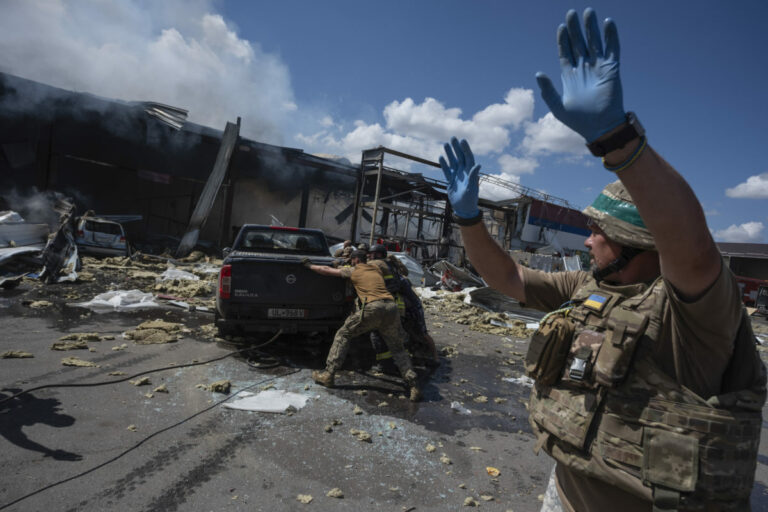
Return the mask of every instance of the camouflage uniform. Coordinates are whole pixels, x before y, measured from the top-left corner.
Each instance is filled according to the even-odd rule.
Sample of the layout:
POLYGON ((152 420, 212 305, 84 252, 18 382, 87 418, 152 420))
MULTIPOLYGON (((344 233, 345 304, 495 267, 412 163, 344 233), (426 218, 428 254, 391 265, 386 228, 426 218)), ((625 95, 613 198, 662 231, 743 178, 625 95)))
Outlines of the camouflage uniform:
POLYGON ((379 332, 387 345, 400 372, 406 380, 415 379, 416 375, 412 368, 410 359, 404 349, 402 341, 405 337, 395 302, 391 300, 378 300, 364 305, 364 307, 349 316, 342 327, 336 333, 326 363, 327 370, 332 372, 338 371, 346 357, 351 339, 362 334, 375 330, 379 332))
MULTIPOLYGON (((521 267, 527 306, 551 312, 541 320, 539 329, 533 334, 526 359, 526 370, 536 381, 530 397, 529 420, 537 440, 536 451, 543 450, 557 460, 555 479, 562 503, 567 509, 588 510, 747 510, 754 477, 766 383, 766 370, 757 353, 749 319, 742 307, 732 273, 724 265, 718 278, 705 293, 693 301, 684 301, 660 275, 653 283, 611 284, 585 272, 546 273, 521 267)), ((652 251, 654 242, 624 186, 617 182, 610 184, 585 212, 610 238, 626 247, 652 251)))

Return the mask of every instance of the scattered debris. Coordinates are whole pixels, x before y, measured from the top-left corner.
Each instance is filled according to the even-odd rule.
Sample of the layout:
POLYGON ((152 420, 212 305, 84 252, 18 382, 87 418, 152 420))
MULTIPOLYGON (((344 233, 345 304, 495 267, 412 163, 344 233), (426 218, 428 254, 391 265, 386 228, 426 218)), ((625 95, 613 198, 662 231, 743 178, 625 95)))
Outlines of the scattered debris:
POLYGON ((483 395, 478 395, 478 396, 474 398, 474 401, 478 403, 487 403, 488 401, 488 397, 483 395))
POLYGON ((488 502, 489 501, 493 501, 494 499, 494 497, 490 495, 481 495, 480 498, 484 501, 488 502))
POLYGON ((440 285, 445 289, 452 291, 457 291, 467 287, 481 287, 485 286, 485 282, 478 276, 464 269, 460 268, 445 260, 440 260, 435 263, 429 268, 429 272, 441 279, 440 285))
POLYGON ((354 436, 360 441, 370 443, 372 443, 372 436, 367 432, 363 430, 354 429, 350 429, 349 433, 354 436))
POLYGON ((70 341, 68 340, 77 341, 101 341, 107 337, 103 337, 97 333, 71 333, 66 335, 59 338, 60 341, 70 341))
POLYGON ((469 449, 473 451, 485 451, 484 448, 477 446, 471 446, 469 449))
MULTIPOLYGON (((246 391, 241 393, 240 398, 232 402, 224 404, 226 408, 259 412, 278 413, 295 412, 304 407, 308 401, 308 397, 304 395, 283 390, 269 389, 256 394, 251 393, 246 391)), ((332 430, 325 430, 329 432, 332 430)))
POLYGON ((446 465, 450 465, 452 464, 452 460, 446 455, 448 454, 444 454, 439 458, 440 462, 446 465))
POLYGON ((182 324, 164 321, 160 319, 147 321, 140 324, 136 329, 124 332, 124 337, 142 345, 171 343, 175 342, 183 337, 182 334, 192 332, 182 324))
POLYGON ((309 504, 313 499, 314 498, 310 495, 298 494, 296 500, 304 504, 309 504))
POLYGON ((133 424, 131 424, 125 429, 134 432, 138 431, 137 430, 137 427, 133 424))
POLYGON ((353 414, 356 415, 361 415, 364 413, 363 409, 356 405, 353 410, 353 414))
POLYGON ((0 358, 6 359, 13 358, 32 358, 35 356, 28 352, 17 350, 9 350, 0 354, 0 358))
POLYGON ((378 405, 379 409, 380 408, 388 407, 389 406, 388 402, 384 401, 380 402, 378 405))
POLYGON ((468 497, 464 500, 463 505, 465 506, 472 507, 476 507, 478 506, 478 502, 471 497, 468 497))
POLYGON ((497 477, 500 475, 500 471, 497 468, 488 466, 489 467, 486 467, 487 474, 493 477, 497 477))
POLYGON ((169 393, 169 392, 165 384, 162 384, 154 389, 153 392, 154 393, 169 393))
POLYGON ((333 432, 333 429, 331 425, 329 424, 324 427, 324 431, 327 433, 329 433, 333 432))
POLYGON ((388 424, 389 428, 394 430, 395 429, 397 428, 396 424, 393 422, 389 422, 388 424))
POLYGON ((41 300, 37 301, 33 301, 28 304, 28 308, 29 307, 33 309, 37 309, 49 307, 53 306, 53 303, 49 301, 45 300, 41 300))
POLYGON ((66 366, 83 367, 101 367, 97 364, 89 361, 87 361, 74 357, 68 357, 62 359, 61 364, 66 366))
POLYGON ((128 373, 121 371, 111 371, 113 372, 109 372, 108 375, 113 376, 120 376, 125 375, 128 373))
POLYGON ((128 381, 135 386, 137 386, 150 385, 151 383, 149 377, 141 377, 141 378, 134 380, 128 381))
POLYGON ((425 448, 428 453, 431 453, 436 451, 436 447, 435 446, 431 444, 427 444, 425 448))
POLYGON ((114 351, 119 351, 124 350, 127 348, 127 344, 125 343, 122 344, 117 346, 114 346, 110 349, 114 351))
POLYGON ((341 489, 337 488, 333 488, 325 495, 328 497, 342 499, 344 498, 344 495, 341 489))
POLYGON ((459 354, 458 349, 454 346, 443 346, 440 351, 441 355, 442 355, 449 358, 453 357, 459 354))
POLYGON ((66 342, 54 342, 51 346, 51 350, 62 351, 75 350, 88 349, 89 347, 85 341, 68 341, 66 342))
POLYGON ((220 380, 212 383, 208 386, 208 389, 213 392, 225 394, 229 394, 231 389, 231 381, 227 380, 220 380))
POLYGON ((466 489, 466 484, 464 483, 460 483, 458 487, 462 489, 466 489))
POLYGON ((451 409, 460 414, 465 415, 470 415, 471 411, 462 406, 458 401, 452 401, 451 404, 451 409))

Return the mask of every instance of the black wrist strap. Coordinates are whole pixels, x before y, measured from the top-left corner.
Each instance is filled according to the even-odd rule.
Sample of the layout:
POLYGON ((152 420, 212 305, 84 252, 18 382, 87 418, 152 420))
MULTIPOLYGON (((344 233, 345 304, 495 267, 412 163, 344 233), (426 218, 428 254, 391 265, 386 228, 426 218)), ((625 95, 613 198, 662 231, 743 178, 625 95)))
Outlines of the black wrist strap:
POLYGON ((471 226, 481 222, 483 219, 483 213, 484 212, 480 211, 476 216, 469 218, 464 218, 457 216, 454 212, 453 217, 453 221, 460 226, 471 226))
POLYGON ((597 140, 587 144, 587 147, 594 156, 602 157, 610 152, 623 147, 631 141, 646 134, 633 111, 626 114, 626 121, 620 129, 608 138, 603 140, 597 140))

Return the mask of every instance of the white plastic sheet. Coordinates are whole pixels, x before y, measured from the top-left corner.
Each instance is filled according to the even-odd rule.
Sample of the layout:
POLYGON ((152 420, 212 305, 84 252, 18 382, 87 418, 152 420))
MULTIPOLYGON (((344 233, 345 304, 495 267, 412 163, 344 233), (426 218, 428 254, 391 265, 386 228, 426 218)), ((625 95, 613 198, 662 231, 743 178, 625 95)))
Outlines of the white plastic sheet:
POLYGON ((527 387, 532 387, 534 383, 534 380, 524 375, 516 378, 502 378, 503 381, 509 382, 527 387))
POLYGON ((309 397, 301 394, 281 390, 269 389, 256 394, 245 391, 240 394, 238 399, 224 404, 224 407, 232 409, 272 413, 284 413, 290 411, 296 411, 304 407, 309 397))
POLYGON ((159 303, 154 302, 154 296, 150 293, 146 293, 136 289, 132 290, 116 290, 103 293, 96 296, 88 302, 70 303, 70 306, 82 307, 90 309, 97 313, 101 313, 113 311, 128 311, 142 309, 162 307, 159 303))
POLYGON ((161 274, 160 279, 161 281, 174 280, 187 280, 198 281, 200 278, 192 273, 181 270, 174 268, 169 268, 161 274))

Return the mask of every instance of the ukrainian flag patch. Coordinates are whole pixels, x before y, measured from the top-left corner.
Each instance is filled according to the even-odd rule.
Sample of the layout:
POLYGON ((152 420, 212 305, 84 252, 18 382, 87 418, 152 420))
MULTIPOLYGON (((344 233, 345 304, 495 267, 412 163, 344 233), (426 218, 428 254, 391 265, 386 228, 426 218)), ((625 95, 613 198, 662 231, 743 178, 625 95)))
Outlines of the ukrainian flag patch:
POLYGON ((584 301, 583 305, 595 311, 600 312, 604 308, 608 301, 609 297, 604 296, 597 294, 592 294, 584 301))

